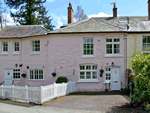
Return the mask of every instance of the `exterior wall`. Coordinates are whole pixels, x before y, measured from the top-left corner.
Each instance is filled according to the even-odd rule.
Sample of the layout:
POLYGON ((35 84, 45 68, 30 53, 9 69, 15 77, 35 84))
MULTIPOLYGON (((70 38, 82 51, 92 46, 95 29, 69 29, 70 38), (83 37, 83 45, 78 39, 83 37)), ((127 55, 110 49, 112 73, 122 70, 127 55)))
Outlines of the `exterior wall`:
MULTIPOLYGON (((126 47, 125 43, 124 34, 111 34, 107 33, 107 34, 99 34, 59 34, 61 35, 56 34, 44 36, 37 37, 23 38, 19 40, 21 42, 20 45, 22 51, 20 51, 20 55, 12 55, 13 49, 12 44, 13 40, 9 38, 9 47, 8 52, 9 54, 4 56, 0 55, 0 80, 4 81, 4 72, 6 68, 10 68, 15 69, 15 64, 21 64, 22 62, 23 66, 21 67, 16 67, 21 69, 21 73, 26 72, 28 77, 24 78, 21 77, 21 80, 14 80, 14 85, 19 85, 23 86, 26 85, 34 87, 35 86, 46 85, 54 83, 56 79, 60 76, 67 76, 68 79, 76 82, 76 90, 79 91, 97 91, 104 90, 105 72, 105 67, 107 66, 111 66, 111 65, 113 61, 115 66, 120 66, 121 70, 121 80, 123 84, 122 85, 123 89, 125 86, 125 72, 126 68, 125 61, 126 56, 125 53, 126 47), (98 78, 99 82, 97 83, 80 83, 78 82, 79 78, 79 65, 81 64, 97 64, 98 68, 98 78), (106 38, 108 38, 109 37, 120 37, 121 39, 121 53, 122 57, 104 57, 106 49, 106 38), (83 53, 83 40, 84 36, 86 38, 94 38, 94 57, 82 57, 83 53), (44 80, 29 80, 29 73, 29 69, 36 69, 43 69, 44 71, 44 80), (36 55, 34 54, 30 54, 31 50, 31 41, 35 39, 40 39, 40 54, 36 55), (102 67, 104 70, 103 77, 100 77, 100 73, 99 71, 102 67), (52 73, 55 69, 57 74, 55 78, 54 76, 53 78, 52 73), (97 38, 101 38, 101 42, 98 42, 97 38), (49 41, 48 45, 45 44, 46 41, 49 41), (75 74, 72 73, 75 68, 75 74), (28 66, 30 66, 28 70, 27 67, 28 66)), ((2 39, 0 42, 0 47, 2 47, 1 44, 2 39)))
POLYGON ((128 34, 127 37, 127 68, 131 68, 129 66, 129 62, 131 58, 131 55, 136 52, 138 51, 142 51, 142 39, 144 35, 149 35, 147 34, 128 34))

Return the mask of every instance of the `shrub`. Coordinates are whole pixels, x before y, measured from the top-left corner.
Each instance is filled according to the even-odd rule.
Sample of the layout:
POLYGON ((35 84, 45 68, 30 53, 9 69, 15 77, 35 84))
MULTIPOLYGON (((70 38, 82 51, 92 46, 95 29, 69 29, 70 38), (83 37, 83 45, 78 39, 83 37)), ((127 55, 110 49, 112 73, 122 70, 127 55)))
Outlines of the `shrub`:
POLYGON ((133 102, 135 106, 141 106, 143 103, 148 102, 149 104, 150 100, 150 75, 149 77, 150 73, 150 62, 149 64, 150 58, 150 54, 145 54, 141 52, 137 52, 132 55, 132 58, 130 62, 130 67, 132 67, 133 71, 135 74, 135 78, 133 80, 135 87, 134 89, 133 102))
POLYGON ((68 82, 68 81, 67 77, 58 77, 56 81, 54 82, 59 83, 64 83, 62 82, 66 83, 68 82))
POLYGON ((150 104, 147 104, 146 109, 148 111, 150 111, 150 104))

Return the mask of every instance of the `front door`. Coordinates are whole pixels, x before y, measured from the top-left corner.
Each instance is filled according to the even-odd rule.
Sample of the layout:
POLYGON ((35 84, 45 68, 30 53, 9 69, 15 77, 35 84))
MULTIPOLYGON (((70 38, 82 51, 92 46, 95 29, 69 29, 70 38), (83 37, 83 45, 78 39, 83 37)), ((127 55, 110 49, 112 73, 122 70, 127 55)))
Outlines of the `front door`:
POLYGON ((6 69, 5 72, 5 85, 9 86, 12 85, 12 81, 13 71, 12 69, 6 69))
POLYGON ((120 90, 120 68, 111 68, 111 82, 112 80, 111 85, 111 89, 114 90, 120 90))

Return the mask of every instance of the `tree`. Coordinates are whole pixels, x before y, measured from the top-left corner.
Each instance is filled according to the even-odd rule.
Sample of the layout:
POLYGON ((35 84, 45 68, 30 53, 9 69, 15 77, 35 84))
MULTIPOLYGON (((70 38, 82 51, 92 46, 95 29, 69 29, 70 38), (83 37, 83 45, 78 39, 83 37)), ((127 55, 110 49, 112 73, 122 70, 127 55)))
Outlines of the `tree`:
POLYGON ((133 71, 135 74, 135 79, 134 77, 133 81, 135 85, 134 91, 133 100, 135 106, 140 106, 144 105, 145 106, 149 106, 150 102, 150 62, 149 64, 150 58, 150 54, 148 54, 141 52, 137 52, 132 55, 132 59, 130 61, 130 66, 133 70, 133 71))
POLYGON ((77 9, 74 17, 78 20, 77 21, 83 20, 88 18, 88 17, 85 13, 84 15, 84 11, 81 6, 77 6, 77 9))
POLYGON ((50 19, 50 16, 47 16, 48 10, 45 10, 47 9, 43 6, 41 6, 39 10, 37 12, 35 16, 36 18, 36 22, 44 25, 46 29, 53 30, 53 29, 55 26, 51 24, 52 19, 50 19))
POLYGON ((52 30, 54 26, 52 25, 51 24, 51 20, 49 16, 47 16, 47 12, 48 12, 44 6, 42 4, 46 2, 46 0, 4 0, 6 5, 11 8, 13 8, 17 10, 15 13, 11 12, 11 16, 13 17, 15 22, 19 22, 22 25, 37 25, 41 24, 45 25, 45 27, 51 30, 52 30))

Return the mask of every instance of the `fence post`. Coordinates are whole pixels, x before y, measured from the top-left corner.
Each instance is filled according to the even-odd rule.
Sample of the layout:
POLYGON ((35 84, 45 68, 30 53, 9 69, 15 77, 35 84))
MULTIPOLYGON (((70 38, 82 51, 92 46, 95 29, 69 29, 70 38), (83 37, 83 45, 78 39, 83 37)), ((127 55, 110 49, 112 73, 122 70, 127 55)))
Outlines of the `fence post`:
POLYGON ((54 81, 54 94, 55 96, 53 97, 57 97, 57 85, 54 81))
POLYGON ((14 85, 12 85, 12 100, 14 100, 14 85))
POLYGON ((65 95, 65 85, 63 81, 63 95, 65 95))
POLYGON ((41 104, 43 104, 43 87, 42 85, 40 90, 41 94, 41 104))
POLYGON ((3 85, 1 85, 2 91, 2 98, 4 98, 4 96, 3 85))
POLYGON ((29 102, 28 99, 28 86, 26 84, 25 88, 26 94, 26 102, 28 103, 29 102))

